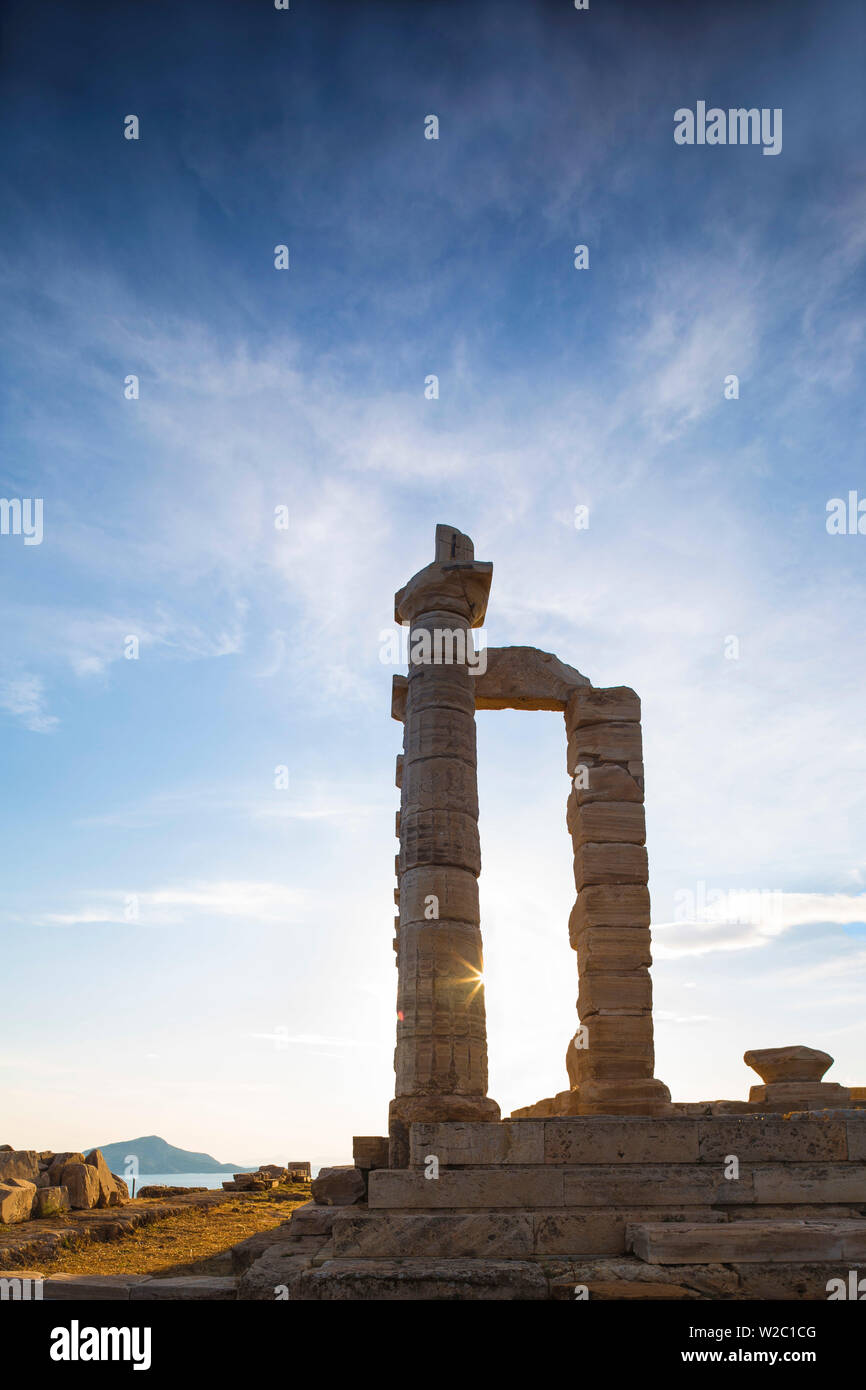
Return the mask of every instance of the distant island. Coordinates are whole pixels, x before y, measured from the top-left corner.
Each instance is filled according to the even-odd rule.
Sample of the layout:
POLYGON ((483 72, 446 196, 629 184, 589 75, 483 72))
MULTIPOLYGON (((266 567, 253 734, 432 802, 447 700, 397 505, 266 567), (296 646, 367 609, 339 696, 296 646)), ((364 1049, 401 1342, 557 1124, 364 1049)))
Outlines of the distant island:
POLYGON ((122 1175, 127 1158, 134 1155, 137 1160, 139 1173, 146 1175, 150 1174, 223 1173, 250 1172, 257 1170, 230 1163, 221 1163, 208 1154, 189 1151, 170 1145, 160 1137, 153 1135, 120 1142, 93 1146, 100 1149, 111 1171, 122 1175))

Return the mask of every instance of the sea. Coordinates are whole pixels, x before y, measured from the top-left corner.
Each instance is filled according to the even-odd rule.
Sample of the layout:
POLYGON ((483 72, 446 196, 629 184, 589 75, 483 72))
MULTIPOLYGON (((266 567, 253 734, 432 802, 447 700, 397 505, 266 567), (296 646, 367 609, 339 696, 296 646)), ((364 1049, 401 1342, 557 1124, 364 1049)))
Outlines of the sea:
MULTIPOLYGON (((144 1186, 161 1185, 184 1187, 202 1187, 221 1191, 223 1181, 232 1181, 232 1172, 209 1173, 140 1174, 135 1181, 136 1193, 144 1186)), ((132 1194, 132 1178, 124 1178, 131 1193, 132 1194)))
MULTIPOLYGON (((221 1190, 224 1181, 232 1181, 232 1172, 212 1173, 202 1173, 142 1174, 135 1180, 135 1190, 137 1194, 143 1186, 162 1185, 184 1187, 202 1187, 214 1190, 221 1190)), ((132 1196, 132 1178, 124 1178, 130 1191, 132 1196)), ((313 1165, 313 1176, 318 1172, 318 1165, 313 1165)), ((118 1175, 124 1177, 123 1172, 118 1175)))

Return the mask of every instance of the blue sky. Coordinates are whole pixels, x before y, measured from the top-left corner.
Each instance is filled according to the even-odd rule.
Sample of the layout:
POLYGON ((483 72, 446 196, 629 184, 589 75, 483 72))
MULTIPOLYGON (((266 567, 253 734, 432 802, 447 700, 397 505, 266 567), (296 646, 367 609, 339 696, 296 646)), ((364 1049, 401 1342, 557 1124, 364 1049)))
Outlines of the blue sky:
MULTIPOLYGON (((347 1162, 352 1134, 382 1133, 393 1088, 393 771, 401 730, 389 719, 391 669, 378 659, 396 588, 431 558, 435 523, 459 525, 494 566, 487 640, 550 649, 601 685, 631 684, 643 698, 658 1073, 681 1100, 746 1095, 745 1049, 800 1041, 837 1057, 830 1079, 865 1085, 866 751, 863 718, 866 536, 828 536, 826 502, 866 488, 864 465, 864 16, 856 4, 695 7, 540 4, 294 6, 284 13, 262 4, 10 5, 4 39, 2 497, 44 499, 43 543, 0 535, 3 1034, 0 1080, 5 1142, 56 1149, 150 1133, 244 1163, 292 1157, 347 1162), (674 144, 674 110, 697 103, 783 109, 783 152, 674 144), (776 892, 771 919, 684 921, 678 905, 705 890, 776 892), (575 244, 590 246, 589 270, 573 269, 575 244), (290 270, 274 270, 275 245, 289 245, 290 270), (140 140, 122 138, 127 114, 140 117, 140 140), (127 374, 140 377, 140 399, 123 398, 127 374), (440 117, 439 141, 423 139, 429 113, 440 117), (590 507, 589 529, 574 528, 575 506, 590 507), (440 377, 439 400, 424 398, 428 374, 440 377), (723 397, 728 374, 739 376, 739 399, 723 397)), ((490 1091, 506 1111, 562 1089, 578 984, 566 926, 574 891, 565 821, 565 738, 559 715, 486 712, 478 718, 490 1091)))

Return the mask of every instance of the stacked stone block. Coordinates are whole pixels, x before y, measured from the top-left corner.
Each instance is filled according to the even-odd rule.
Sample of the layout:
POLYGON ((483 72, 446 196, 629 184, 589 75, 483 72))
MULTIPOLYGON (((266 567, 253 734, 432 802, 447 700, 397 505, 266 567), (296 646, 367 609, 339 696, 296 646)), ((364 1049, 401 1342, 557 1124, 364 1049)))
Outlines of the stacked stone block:
POLYGON ((475 691, 466 654, 472 650, 470 629, 483 621, 493 566, 474 562, 471 540, 450 528, 438 527, 436 560, 415 576, 395 598, 397 621, 410 623, 410 663, 405 702, 404 751, 397 768, 402 802, 396 826, 400 841, 397 933, 398 1009, 395 1098, 390 1111, 391 1164, 400 1167, 408 1161, 408 1124, 414 1120, 499 1119, 499 1108, 487 1098, 486 1018, 481 974, 483 967, 477 880, 480 871, 475 726, 475 691))
POLYGON ((664 1114, 671 1100, 666 1087, 655 1078, 650 962, 650 909, 644 809, 644 783, 639 699, 632 689, 581 687, 572 692, 566 707, 567 767, 573 782, 566 813, 574 848, 574 872, 578 896, 569 921, 570 941, 578 956, 579 990, 577 1005, 581 1027, 569 1051, 569 1072, 575 1096, 572 1113, 664 1114))

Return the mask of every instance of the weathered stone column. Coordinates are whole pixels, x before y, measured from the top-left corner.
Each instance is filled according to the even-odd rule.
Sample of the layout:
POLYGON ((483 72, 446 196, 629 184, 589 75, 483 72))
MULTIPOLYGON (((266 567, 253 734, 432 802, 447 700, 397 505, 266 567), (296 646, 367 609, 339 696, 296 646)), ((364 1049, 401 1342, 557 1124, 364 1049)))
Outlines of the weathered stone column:
POLYGON ((568 745, 568 771, 574 782, 568 803, 568 825, 573 839, 575 880, 578 894, 569 922, 570 941, 578 956, 580 1029, 568 1053, 569 1070, 578 1087, 576 1113, 659 1114, 669 1109, 670 1093, 654 1075, 654 1050, 650 962, 650 908, 644 808, 644 789, 639 698, 626 687, 576 689, 567 702, 565 717, 568 745))
POLYGON ((395 1097, 389 1111, 390 1165, 397 1168, 408 1164, 408 1125, 415 1121, 459 1120, 496 1121, 500 1117, 497 1103, 487 1098, 487 1044, 477 880, 480 869, 476 760, 474 679, 467 656, 472 656, 471 628, 483 624, 493 565, 474 561, 473 542, 451 527, 436 527, 436 559, 412 579, 395 597, 395 619, 410 623, 408 688, 406 696, 399 824, 398 1010, 395 1097))

